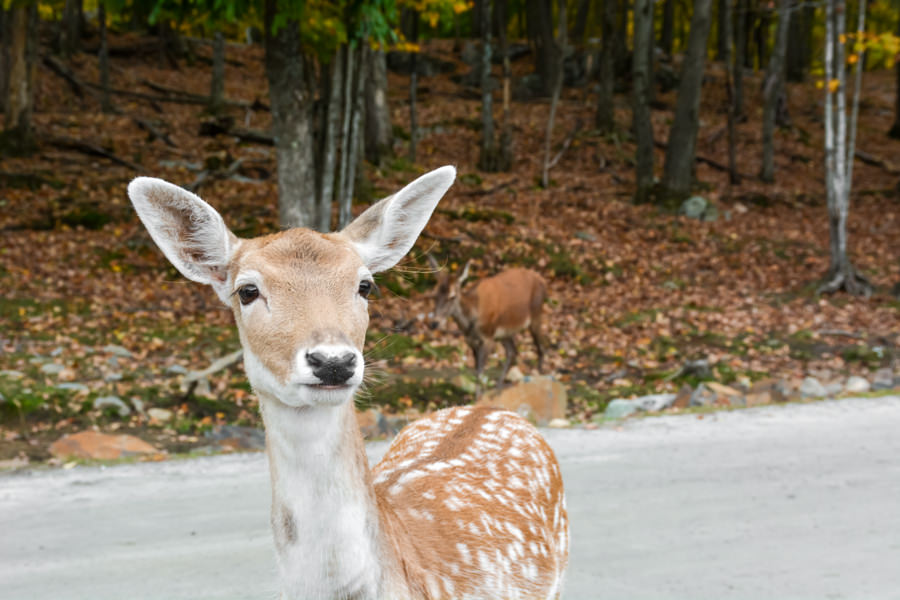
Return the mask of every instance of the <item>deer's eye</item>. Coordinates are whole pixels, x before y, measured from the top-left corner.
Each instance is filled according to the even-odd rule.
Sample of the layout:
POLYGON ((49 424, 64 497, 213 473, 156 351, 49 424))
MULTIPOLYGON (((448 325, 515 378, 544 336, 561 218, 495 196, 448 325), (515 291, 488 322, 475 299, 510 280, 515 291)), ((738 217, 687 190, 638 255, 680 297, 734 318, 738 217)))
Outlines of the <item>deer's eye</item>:
POLYGON ((368 280, 362 280, 359 284, 358 293, 362 298, 367 299, 371 293, 373 288, 373 283, 368 280))
POLYGON ((239 288, 238 294, 241 304, 248 305, 259 297, 259 290, 254 284, 247 284, 239 288))

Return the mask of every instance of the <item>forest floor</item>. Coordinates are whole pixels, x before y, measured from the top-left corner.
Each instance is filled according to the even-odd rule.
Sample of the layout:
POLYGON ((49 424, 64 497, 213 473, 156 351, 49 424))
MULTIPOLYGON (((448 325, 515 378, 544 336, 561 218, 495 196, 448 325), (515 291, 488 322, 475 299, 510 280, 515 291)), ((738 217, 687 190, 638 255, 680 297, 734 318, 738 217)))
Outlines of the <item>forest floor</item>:
MULTIPOLYGON (((633 204, 633 155, 628 94, 616 95, 617 133, 602 136, 592 128, 596 97, 590 87, 564 89, 554 135, 554 152, 574 135, 544 190, 538 185, 548 100, 513 103, 514 165, 509 173, 487 174, 477 169, 481 103, 477 91, 456 82, 468 69, 446 40, 425 45, 425 52, 456 64, 455 73, 420 78, 418 120, 421 125, 417 161, 408 161, 408 76, 389 74, 396 157, 380 167, 367 166, 355 213, 429 169, 453 163, 460 175, 406 262, 378 279, 383 294, 374 300, 366 355, 375 374, 362 400, 392 412, 471 402, 471 358, 457 329, 430 330, 426 320, 434 278, 423 253, 430 251, 452 270, 471 258, 473 276, 484 277, 512 265, 537 269, 550 283, 544 328, 552 349, 543 369, 568 385, 572 420, 589 421, 611 398, 677 389, 685 380, 674 376, 686 361, 706 357, 721 383, 814 375, 827 379, 892 366, 899 353, 900 305, 890 291, 900 279, 900 165, 891 165, 900 145, 886 136, 892 117, 894 82, 888 71, 865 74, 857 147, 882 164, 856 162, 849 225, 852 259, 876 287, 871 298, 815 294, 829 263, 823 168, 822 93, 813 82, 787 85, 791 125, 776 132, 776 184, 759 182, 761 101, 758 75, 747 72, 745 120, 738 126, 741 184, 729 185, 726 173, 698 161, 696 192, 715 203, 720 217, 713 222, 692 220, 656 206, 633 204)), ((173 452, 203 445, 202 433, 217 424, 258 425, 259 412, 239 363, 211 376, 208 394, 181 390, 181 370, 198 370, 239 347, 230 313, 209 290, 181 278, 154 245, 126 199, 127 181, 142 173, 186 185, 210 173, 197 192, 217 208, 237 235, 250 236, 278 230, 274 149, 228 136, 199 136, 204 106, 113 95, 119 114, 104 114, 91 93, 79 98, 65 81, 43 65, 37 71, 35 124, 42 141, 33 157, 3 159, 0 184, 0 458, 47 459, 47 443, 65 433, 93 427, 106 431, 135 432, 173 452), (109 396, 174 413, 173 421, 161 422, 134 411, 124 417, 111 407, 94 409, 95 399, 109 396), (73 149, 72 140, 89 143, 121 159, 120 163, 73 149), (149 135, 132 116, 168 135, 171 145, 149 135)), ((161 86, 205 96, 209 86, 209 47, 196 46, 194 60, 164 65, 148 38, 112 36, 113 88, 165 98, 161 86)), ((228 111, 243 128, 267 130, 271 115, 254 101, 267 102, 262 47, 228 46, 226 95, 247 104, 228 111)), ((727 145, 721 68, 710 65, 704 86, 697 154, 724 164, 727 145)), ((652 118, 656 140, 667 139, 676 92, 658 93, 652 118)), ((83 82, 99 81, 95 56, 80 54, 68 64, 83 82)), ((519 368, 527 374, 536 371, 531 341, 521 339, 519 368)), ((513 64, 518 76, 531 69, 527 57, 513 64)), ((657 173, 661 173, 663 150, 656 151, 657 173)))

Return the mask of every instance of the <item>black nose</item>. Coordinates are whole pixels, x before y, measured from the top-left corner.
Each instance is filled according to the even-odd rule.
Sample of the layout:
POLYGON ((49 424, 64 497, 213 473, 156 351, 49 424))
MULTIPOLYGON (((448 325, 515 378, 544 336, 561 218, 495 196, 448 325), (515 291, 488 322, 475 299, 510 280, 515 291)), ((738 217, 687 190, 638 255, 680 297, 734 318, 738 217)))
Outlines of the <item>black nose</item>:
POLYGON ((356 354, 349 352, 339 356, 326 355, 319 352, 311 352, 306 355, 307 362, 313 370, 313 374, 320 379, 322 385, 331 386, 343 385, 354 373, 356 361, 356 354))

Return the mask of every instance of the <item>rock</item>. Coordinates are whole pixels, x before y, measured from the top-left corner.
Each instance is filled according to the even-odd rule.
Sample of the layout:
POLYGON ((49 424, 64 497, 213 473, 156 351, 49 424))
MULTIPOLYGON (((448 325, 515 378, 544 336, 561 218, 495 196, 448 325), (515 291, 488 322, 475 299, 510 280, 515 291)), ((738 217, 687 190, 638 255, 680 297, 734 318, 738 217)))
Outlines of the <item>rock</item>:
POLYGON ((478 387, 475 378, 463 374, 459 374, 452 378, 450 382, 451 384, 466 393, 472 394, 476 393, 478 387))
POLYGON ((20 456, 15 458, 4 460, 0 460, 0 472, 5 471, 14 471, 25 467, 29 465, 29 460, 27 456, 20 456))
POLYGON ((46 358, 39 356, 35 356, 29 359, 29 364, 36 365, 44 364, 44 363, 48 362, 46 358))
POLYGON ((728 386, 713 381, 705 383, 706 387, 716 395, 715 403, 716 405, 737 407, 746 406, 746 401, 740 391, 728 386))
POLYGON ((45 374, 52 375, 57 375, 65 370, 65 366, 57 363, 46 363, 41 366, 40 371, 45 374))
POLYGON ((495 390, 486 394, 475 404, 502 408, 521 414, 526 413, 529 420, 538 425, 546 427, 552 419, 566 419, 567 401, 566 389, 563 384, 549 377, 541 376, 505 388, 499 391, 495 390))
POLYGON ((188 373, 188 369, 181 365, 177 364, 172 364, 165 369, 165 373, 171 375, 185 375, 188 373))
POLYGON ((702 218, 709 204, 705 198, 696 195, 690 197, 683 202, 679 210, 679 214, 694 219, 698 220, 702 218))
POLYGON ((844 390, 844 385, 839 382, 831 382, 824 386, 828 397, 834 397, 840 395, 844 390))
POLYGON ((705 383, 699 385, 694 391, 689 402, 689 406, 694 407, 714 406, 717 396, 715 393, 708 389, 705 383))
POLYGON ((513 383, 518 383, 524 380, 526 378, 518 367, 514 365, 509 370, 506 376, 506 380, 513 383))
POLYGON ((712 377, 712 371, 708 359, 700 359, 698 360, 688 361, 683 365, 678 373, 678 376, 694 376, 703 379, 708 379, 712 377))
POLYGON ((5 377, 9 379, 20 379, 24 377, 24 373, 20 371, 14 370, 0 370, 0 376, 5 377))
POLYGON ((110 367, 114 368, 118 368, 119 366, 119 361, 118 357, 114 356, 111 356, 107 358, 107 363, 110 367))
POLYGON ((104 397, 99 397, 94 400, 93 405, 95 409, 101 409, 104 407, 109 406, 115 408, 120 416, 128 416, 131 412, 131 408, 122 400, 116 396, 102 396, 104 397))
POLYGON ((156 407, 152 407, 146 411, 147 416, 151 419, 164 423, 171 421, 174 417, 174 413, 170 410, 156 407))
POLYGON ((871 386, 868 380, 860 376, 854 376, 849 377, 844 387, 845 391, 849 393, 866 393, 870 390, 871 386))
POLYGON ((560 419, 556 418, 549 421, 548 427, 553 428, 569 428, 572 424, 566 419, 560 419))
POLYGON ((104 376, 104 381, 108 382, 112 382, 121 381, 123 377, 122 373, 116 372, 110 372, 104 376))
POLYGON ((144 408, 145 406, 144 401, 139 398, 135 396, 130 399, 130 401, 136 412, 142 415, 146 415, 144 408))
POLYGON ((205 433, 204 437, 215 441, 222 450, 229 451, 251 450, 256 451, 265 450, 265 435, 263 430, 253 427, 230 425, 218 425, 205 433))
POLYGON ((818 379, 808 375, 801 383, 798 389, 799 394, 804 397, 808 397, 823 398, 828 396, 828 392, 818 379))
POLYGON ((640 397, 632 401, 637 405, 640 410, 651 412, 657 412, 670 407, 677 398, 677 394, 667 393, 662 393, 640 397))
POLYGON ((109 344, 103 347, 103 351, 118 357, 125 358, 132 358, 132 353, 128 350, 121 346, 113 344, 109 344))
POLYGON ((604 413, 604 418, 609 419, 621 419, 638 412, 639 408, 634 402, 624 399, 615 399, 608 404, 604 413))
POLYGON ((91 431, 85 431, 70 435, 67 435, 50 445, 49 450, 52 455, 61 459, 78 458, 86 459, 107 460, 136 456, 155 454, 159 452, 156 448, 144 441, 134 436, 128 435, 112 435, 91 431))
POLYGON ((681 409, 686 408, 690 405, 690 399, 694 389, 688 384, 684 384, 679 390, 672 404, 672 407, 681 409))
POLYGON ((75 383, 67 382, 65 383, 61 383, 56 386, 59 389, 77 392, 88 392, 89 390, 88 386, 84 384, 80 383, 75 383))
POLYGON ((892 370, 889 368, 881 368, 876 371, 872 379, 871 388, 873 391, 891 389, 894 387, 894 378, 892 370))
POLYGON ((750 386, 746 396, 748 406, 752 406, 762 404, 768 404, 772 402, 783 402, 787 401, 790 395, 790 386, 785 380, 779 380, 769 379, 756 382, 750 386))
POLYGON ((57 357, 61 355, 63 353, 64 349, 62 347, 58 347, 51 351, 49 356, 53 357, 57 357))

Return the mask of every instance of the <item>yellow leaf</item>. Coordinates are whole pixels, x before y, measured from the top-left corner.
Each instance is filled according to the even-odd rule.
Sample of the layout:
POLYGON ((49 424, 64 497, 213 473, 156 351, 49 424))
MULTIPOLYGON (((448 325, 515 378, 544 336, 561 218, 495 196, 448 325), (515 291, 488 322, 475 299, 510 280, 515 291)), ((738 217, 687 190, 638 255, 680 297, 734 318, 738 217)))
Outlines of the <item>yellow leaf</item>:
POLYGON ((822 80, 818 80, 817 82, 816 80, 816 88, 819 89, 823 89, 824 87, 824 83, 822 80))
POLYGON ((848 64, 852 65, 857 63, 859 58, 857 54, 851 54, 847 59, 848 64))
POLYGON ((830 93, 834 93, 839 89, 840 85, 840 81, 837 79, 831 79, 828 83, 828 88, 830 93))
POLYGON ((839 41, 841 44, 845 44, 847 39, 847 38, 846 34, 841 34, 839 37, 839 41))

